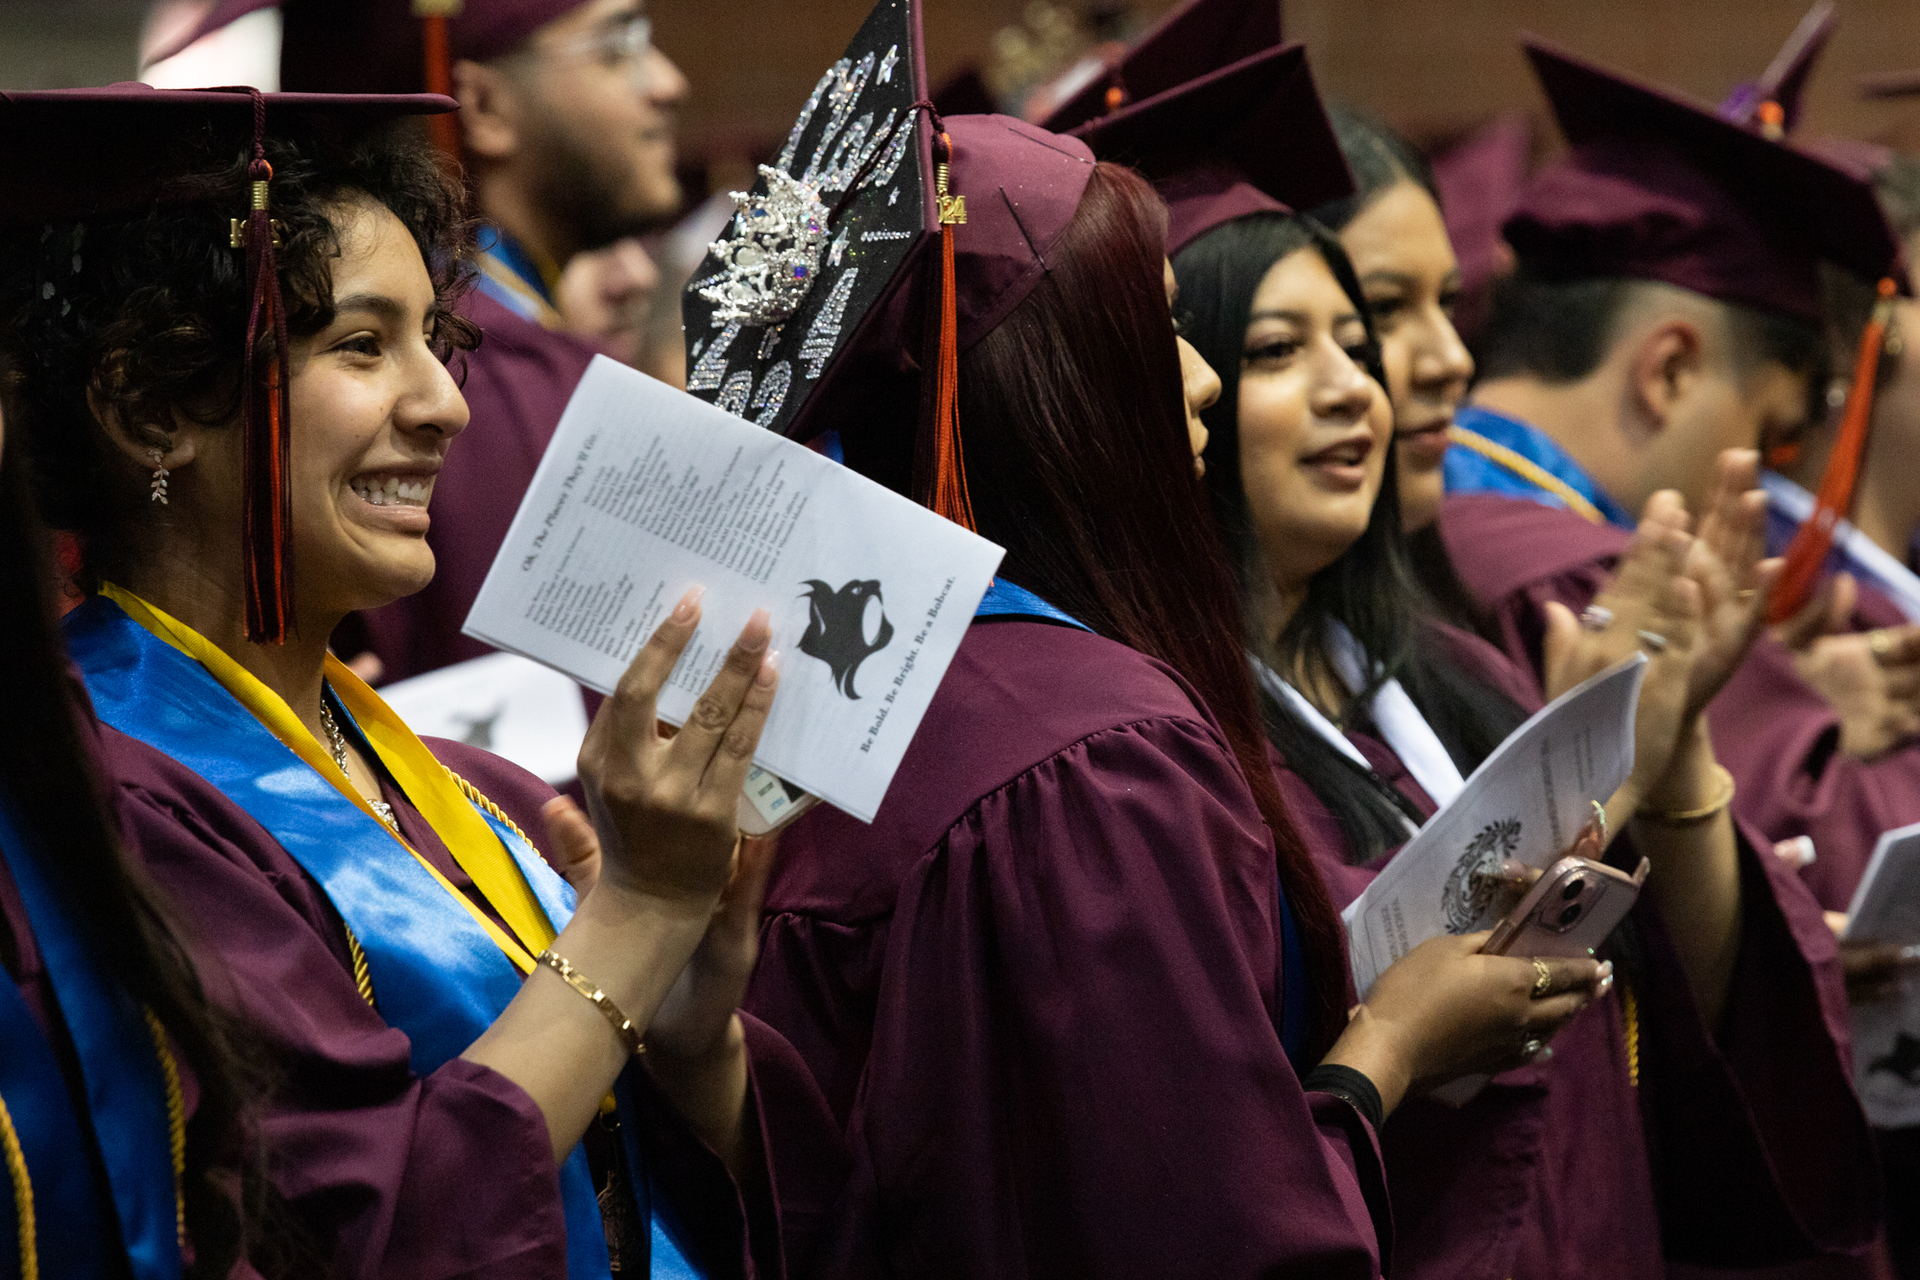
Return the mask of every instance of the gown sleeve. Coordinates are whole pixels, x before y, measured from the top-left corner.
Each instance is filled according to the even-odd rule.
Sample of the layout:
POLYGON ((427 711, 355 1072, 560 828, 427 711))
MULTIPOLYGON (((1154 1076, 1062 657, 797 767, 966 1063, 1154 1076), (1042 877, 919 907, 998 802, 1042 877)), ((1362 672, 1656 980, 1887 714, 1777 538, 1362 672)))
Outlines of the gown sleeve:
POLYGON ((558 1277, 565 1273, 565 1234, 557 1173, 543 1116, 532 1099, 503 1075, 459 1058, 422 1077, 411 1073, 408 1037, 384 1022, 356 989, 341 922, 321 892, 248 816, 229 805, 188 796, 154 779, 123 784, 123 817, 146 865, 191 922, 214 997, 243 1013, 266 1059, 273 1091, 260 1119, 274 1183, 294 1220, 337 1276, 429 1280, 438 1277, 558 1277))
POLYGON ((1761 1265, 1866 1249, 1877 1234, 1880 1189, 1872 1136, 1852 1089, 1846 1001, 1836 942, 1809 890, 1781 860, 1743 831, 1739 851, 1742 886, 1742 937, 1720 1028, 1710 1028, 1697 1009, 1670 934, 1651 901, 1636 911, 1645 953, 1639 994, 1642 1114, 1655 1167, 1666 1255, 1673 1261, 1723 1267, 1761 1265))
POLYGON ((1377 1143, 1357 1111, 1327 1094, 1305 1095, 1276 1034, 1280 946, 1272 845, 1230 756, 1210 730, 1194 722, 1149 721, 1093 733, 979 800, 907 872, 889 922, 872 927, 870 947, 851 929, 792 914, 774 916, 749 1006, 799 1044, 846 1040, 818 993, 856 984, 829 970, 837 954, 877 967, 869 1045, 857 1074, 816 1055, 817 1108, 842 1113, 844 1185, 834 1193, 816 1169, 780 1174, 818 1218, 818 1242, 800 1242, 807 1276, 917 1276, 1378 1276, 1391 1233, 1377 1143))

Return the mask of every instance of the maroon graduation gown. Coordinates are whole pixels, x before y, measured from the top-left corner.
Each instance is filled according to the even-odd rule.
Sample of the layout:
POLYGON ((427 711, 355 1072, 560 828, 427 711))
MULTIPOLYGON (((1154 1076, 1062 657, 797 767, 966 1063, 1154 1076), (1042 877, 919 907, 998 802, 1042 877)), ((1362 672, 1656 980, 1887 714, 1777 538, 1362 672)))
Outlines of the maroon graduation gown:
POLYGON ((574 335, 547 330, 474 288, 459 303, 459 312, 482 328, 481 347, 467 355, 463 391, 471 412, 470 424, 450 449, 434 487, 428 541, 437 558, 433 581, 419 593, 350 620, 336 647, 350 656, 353 645, 364 643, 383 660, 385 681, 398 680, 493 652, 493 648, 462 634, 461 629, 565 407, 597 348, 574 335))
POLYGON ((812 1081, 793 1109, 831 1117, 833 1149, 771 1139, 790 1266, 796 1275, 836 1277, 1373 1277, 1389 1226, 1373 1134, 1351 1106, 1326 1094, 1304 1094, 1279 1042, 1280 942, 1274 846, 1220 730, 1173 671, 1118 644, 1078 630, 1031 621, 990 620, 972 626, 872 826, 819 807, 786 833, 766 906, 763 954, 745 1006, 792 1044, 812 1081))
MULTIPOLYGON (((1817 860, 1801 874, 1825 909, 1844 911, 1879 837, 1886 830, 1920 821, 1920 743, 1904 746, 1867 762, 1838 751, 1839 722, 1825 699, 1799 676, 1786 648, 1764 635, 1707 710, 1717 756, 1737 780, 1735 813, 1768 842, 1806 835, 1814 841, 1817 860)), ((1540 672, 1545 601, 1558 600, 1578 613, 1599 592, 1628 540, 1627 533, 1536 502, 1487 494, 1447 496, 1439 519, 1442 535, 1465 586, 1493 612, 1502 649, 1517 662, 1540 672)))
MULTIPOLYGON (((109 728, 103 730, 108 767, 119 782, 124 820, 141 858, 177 904, 206 956, 209 990, 247 1015, 279 1078, 262 1117, 275 1185, 330 1264, 330 1276, 408 1280, 565 1277, 565 1233, 556 1168, 544 1117, 524 1090, 490 1068, 456 1058, 423 1078, 410 1072, 408 1038, 369 1006, 356 989, 346 931, 321 887, 254 819, 193 771, 143 743, 109 728)), ((692 1136, 637 1072, 646 1163, 655 1183, 664 1183, 698 1235, 690 1253, 716 1277, 751 1270, 744 1233, 747 1211, 720 1161, 692 1136)), ((429 738, 434 755, 492 799, 527 833, 543 833, 539 809, 554 791, 528 773, 475 747, 429 738)), ((498 918, 404 794, 385 788, 408 840, 447 878, 498 918)))
MULTIPOLYGON (((1395 1277, 1590 1280, 1659 1276, 1666 1257, 1717 1265, 1773 1263, 1821 1249, 1856 1250, 1873 1234, 1875 1189, 1866 1126, 1849 1085, 1845 1011, 1834 942, 1810 896, 1777 859, 1742 841, 1743 938, 1723 1028, 1717 1039, 1697 1014, 1676 952, 1650 899, 1634 911, 1646 953, 1608 997, 1585 1010, 1555 1039, 1550 1063, 1501 1074, 1463 1109, 1418 1096, 1403 1101, 1380 1135, 1396 1218, 1395 1277), (1629 1067, 1621 991, 1629 981, 1638 995, 1639 1067, 1637 1088, 1629 1067)), ((1354 867, 1338 852, 1349 847, 1335 819, 1301 778, 1276 757, 1276 773, 1295 821, 1318 852, 1337 906, 1353 901, 1385 861, 1354 867)), ((1460 666, 1533 711, 1539 703, 1530 678, 1485 642, 1448 628, 1445 635, 1460 666)), ((1388 745, 1365 732, 1348 735, 1382 778, 1430 816, 1436 806, 1388 745)))

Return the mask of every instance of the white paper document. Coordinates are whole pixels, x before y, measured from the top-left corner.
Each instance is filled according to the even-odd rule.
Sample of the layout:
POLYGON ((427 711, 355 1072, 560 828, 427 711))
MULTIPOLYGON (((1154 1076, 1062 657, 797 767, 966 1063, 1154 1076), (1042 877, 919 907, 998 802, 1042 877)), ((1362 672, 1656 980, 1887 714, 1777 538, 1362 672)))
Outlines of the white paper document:
MULTIPOLYGON (((1904 973, 1897 995, 1884 1000, 1851 1004, 1851 1019, 1856 1087, 1870 1122, 1878 1128, 1902 1128, 1920 1124, 1920 976, 1904 973)), ((1920 943, 1920 828, 1920 824, 1884 832, 1850 904, 1847 939, 1907 945, 1920 943)))
POLYGON ((682 724, 755 607, 772 611, 773 645, 782 653, 781 684, 755 763, 864 821, 871 821, 1003 555, 1001 548, 813 451, 604 357, 597 357, 576 389, 467 621, 466 634, 549 665, 598 691, 611 691, 639 648, 691 585, 704 584, 703 621, 659 699, 661 719, 682 724))
POLYGON ((516 654, 498 652, 381 687, 379 694, 417 735, 447 738, 491 751, 558 787, 577 776, 577 757, 589 723, 579 687, 568 676, 516 654))
POLYGON ((1592 815, 1592 802, 1608 800, 1631 772, 1634 753, 1634 718, 1647 658, 1637 654, 1563 694, 1512 733, 1471 775, 1459 795, 1435 814, 1344 912, 1356 989, 1363 999, 1381 973, 1415 946, 1442 933, 1465 934, 1497 924, 1496 887, 1482 877, 1509 859, 1544 870, 1567 851, 1592 815))

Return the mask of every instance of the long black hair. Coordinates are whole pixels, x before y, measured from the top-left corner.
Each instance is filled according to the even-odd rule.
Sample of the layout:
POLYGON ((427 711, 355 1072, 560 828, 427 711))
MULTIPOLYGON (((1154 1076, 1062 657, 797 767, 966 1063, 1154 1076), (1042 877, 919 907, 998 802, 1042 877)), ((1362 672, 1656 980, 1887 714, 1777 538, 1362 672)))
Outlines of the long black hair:
MULTIPOLYGON (((1366 687, 1353 692, 1341 727, 1357 724, 1380 686, 1390 677, 1400 681, 1464 774, 1477 766, 1524 717, 1512 700, 1468 677, 1449 659, 1434 623, 1433 607, 1415 578, 1400 517, 1394 452, 1388 450, 1384 477, 1366 529, 1342 555, 1311 578, 1303 602, 1277 636, 1249 635, 1248 645, 1283 674, 1334 671, 1328 649, 1328 622, 1339 622, 1353 635, 1373 664, 1366 687)), ((1238 410, 1245 341, 1255 294, 1272 265, 1298 251, 1319 252, 1365 322, 1369 339, 1361 360, 1383 388, 1386 384, 1371 320, 1350 262, 1334 235, 1312 218, 1271 213, 1249 216, 1223 224, 1182 249, 1172 260, 1187 317, 1187 337, 1221 377, 1222 395, 1203 416, 1210 434, 1206 480, 1214 516, 1237 567, 1242 598, 1249 602, 1264 588, 1266 573, 1240 468, 1238 410)), ((1263 688, 1263 712, 1269 739, 1341 824, 1352 860, 1365 863, 1404 842, 1410 809, 1399 793, 1354 763, 1263 688)))
MULTIPOLYGON (((12 853, 39 861, 107 976, 154 1015, 191 1070, 198 1090, 198 1105, 186 1131, 185 1168, 181 1189, 193 1258, 188 1277, 225 1278, 243 1255, 266 1275, 286 1274, 304 1259, 265 1180, 265 1151, 249 1112, 260 1078, 239 1026, 212 1006, 160 893, 125 849, 112 814, 113 797, 87 745, 81 689, 60 645, 48 540, 33 506, 21 440, 0 449, 0 665, 0 792, 18 815, 28 846, 12 853)), ((4 405, 5 373, 0 368, 0 405, 4 405)))

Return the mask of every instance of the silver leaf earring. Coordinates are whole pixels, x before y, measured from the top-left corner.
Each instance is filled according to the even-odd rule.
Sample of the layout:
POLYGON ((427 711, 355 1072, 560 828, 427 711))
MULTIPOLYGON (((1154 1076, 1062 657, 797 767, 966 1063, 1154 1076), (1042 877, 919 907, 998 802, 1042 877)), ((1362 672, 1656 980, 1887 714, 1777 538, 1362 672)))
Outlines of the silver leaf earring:
POLYGON ((150 500, 164 506, 169 505, 168 492, 168 478, 171 472, 162 463, 165 455, 159 448, 150 448, 146 453, 154 468, 150 484, 150 500))

